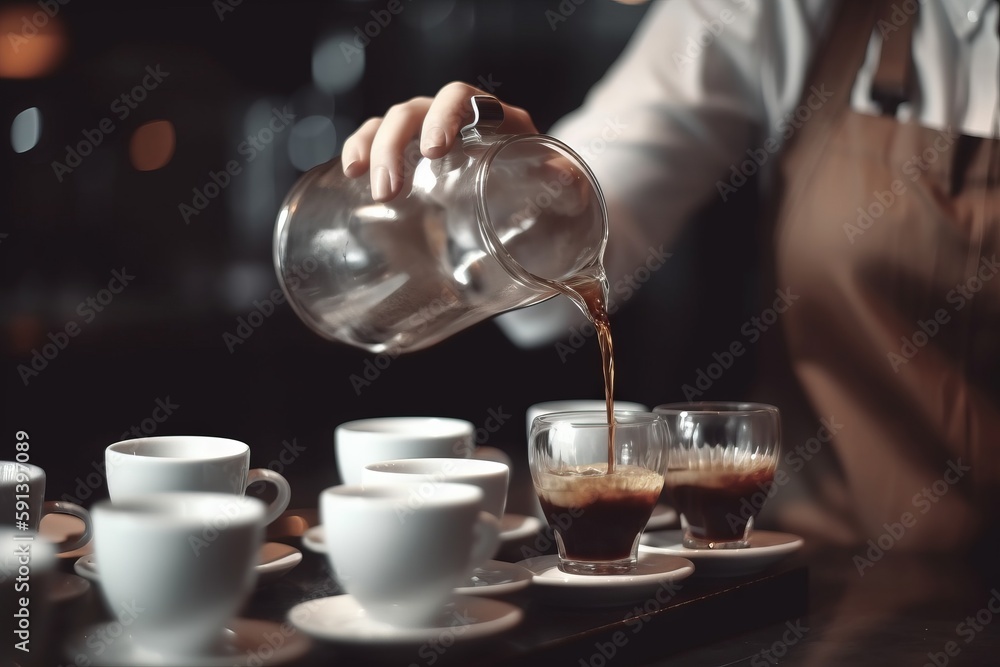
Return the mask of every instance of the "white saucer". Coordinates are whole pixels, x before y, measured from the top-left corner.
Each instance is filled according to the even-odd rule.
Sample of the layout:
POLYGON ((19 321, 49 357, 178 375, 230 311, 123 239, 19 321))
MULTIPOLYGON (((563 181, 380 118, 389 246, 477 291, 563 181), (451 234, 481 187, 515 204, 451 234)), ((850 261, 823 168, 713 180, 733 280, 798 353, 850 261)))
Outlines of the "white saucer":
POLYGON ((531 537, 540 532, 544 527, 544 522, 540 519, 536 517, 509 513, 505 513, 501 521, 501 529, 500 538, 502 543, 515 542, 531 537))
POLYGON ((442 613, 440 623, 428 628, 409 628, 394 626, 371 619, 351 595, 338 595, 306 601, 295 606, 286 614, 289 622, 304 633, 318 639, 345 644, 374 645, 420 645, 432 640, 443 644, 442 637, 449 635, 453 642, 463 642, 503 632, 517 625, 524 617, 520 608, 504 601, 472 596, 457 595, 442 613))
POLYGON ((79 598, 90 590, 91 586, 90 582, 83 577, 72 574, 57 571, 53 573, 53 577, 49 591, 49 598, 52 603, 57 604, 63 604, 79 598))
MULTIPOLYGON (((268 542, 261 547, 258 563, 255 567, 258 575, 258 585, 265 585, 277 579, 292 569, 302 561, 302 554, 298 549, 282 543, 268 542)), ((99 580, 99 573, 94 553, 79 557, 74 564, 74 571, 80 576, 95 582, 99 580)))
POLYGON ((455 589, 455 593, 466 595, 485 596, 504 595, 524 589, 531 584, 533 573, 517 564, 502 561, 490 560, 476 570, 469 584, 455 589))
MULTIPOLYGON (((472 581, 467 585, 456 588, 455 592, 459 594, 484 596, 505 595, 523 589, 530 585, 533 574, 524 568, 512 563, 494 560, 490 560, 474 576, 472 581)), ((321 525, 309 529, 302 534, 302 543, 305 548, 317 553, 326 554, 321 525)))
POLYGON ((658 503, 654 508, 651 516, 644 529, 648 531, 665 529, 677 524, 679 516, 675 509, 662 503, 658 503))
POLYGON ((316 525, 304 531, 301 536, 302 546, 313 552, 324 554, 326 553, 325 544, 325 538, 322 525, 316 525))
POLYGON ((301 633, 291 631, 283 624, 253 619, 237 618, 227 625, 224 645, 216 654, 187 657, 166 657, 138 651, 132 643, 130 634, 122 632, 121 626, 114 621, 114 630, 106 624, 91 626, 73 636, 67 644, 65 656, 72 661, 84 656, 88 664, 109 667, 240 667, 281 665, 296 660, 306 654, 312 646, 312 640, 301 633))
POLYGON ((526 559, 518 563, 533 572, 532 590, 536 591, 545 600, 563 605, 610 606, 629 603, 650 598, 662 588, 670 595, 676 587, 664 585, 685 579, 694 573, 695 565, 687 558, 648 551, 640 547, 638 554, 638 562, 634 573, 615 575, 582 575, 566 573, 558 569, 558 555, 547 555, 526 559))
POLYGON ((804 542, 803 538, 788 533, 760 530, 754 530, 751 534, 749 547, 741 549, 691 549, 682 545, 682 530, 672 530, 645 532, 639 539, 643 549, 661 554, 685 557, 695 563, 698 575, 714 577, 743 576, 758 572, 801 548, 804 542))
POLYGON ((266 542, 262 547, 259 553, 259 559, 256 568, 258 575, 258 585, 266 585, 281 577, 301 562, 303 557, 301 551, 289 545, 278 542, 266 542))

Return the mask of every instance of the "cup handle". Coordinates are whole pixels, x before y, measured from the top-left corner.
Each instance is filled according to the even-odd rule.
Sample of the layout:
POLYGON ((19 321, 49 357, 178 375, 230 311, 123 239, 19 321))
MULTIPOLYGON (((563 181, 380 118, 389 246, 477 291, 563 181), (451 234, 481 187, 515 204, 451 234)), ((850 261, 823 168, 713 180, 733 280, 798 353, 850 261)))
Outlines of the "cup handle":
POLYGON ((480 510, 478 518, 473 527, 473 543, 470 551, 469 568, 470 572, 481 566, 487 561, 493 558, 499 550, 501 526, 500 522, 494 515, 480 510))
POLYGON ((288 507, 291 498, 289 482, 279 473, 268 469, 257 468, 249 470, 246 485, 247 489, 252 484, 258 482, 265 482, 275 486, 277 494, 273 501, 268 505, 265 523, 269 524, 276 520, 288 507))
POLYGON ((93 535, 93 528, 90 514, 88 510, 74 503, 63 501, 45 501, 43 505, 42 517, 55 513, 71 515, 81 520, 84 524, 84 533, 75 541, 56 544, 56 553, 68 553, 89 544, 93 535))
POLYGON ((501 449, 495 447, 484 446, 476 447, 473 452, 472 458, 493 461, 505 464, 513 471, 513 466, 512 461, 509 455, 501 449))

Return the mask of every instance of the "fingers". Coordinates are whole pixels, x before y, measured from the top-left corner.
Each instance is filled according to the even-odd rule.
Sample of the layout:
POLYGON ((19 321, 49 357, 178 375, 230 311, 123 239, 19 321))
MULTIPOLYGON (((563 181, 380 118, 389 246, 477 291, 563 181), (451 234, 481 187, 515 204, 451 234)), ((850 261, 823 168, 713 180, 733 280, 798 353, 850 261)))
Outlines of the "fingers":
MULTIPOLYGON (((388 201, 399 194, 404 184, 404 152, 408 144, 420 132, 420 154, 431 159, 440 158, 449 152, 454 145, 462 127, 471 122, 474 116, 470 100, 475 95, 488 95, 483 91, 462 82, 452 82, 443 87, 434 98, 418 97, 390 108, 383 118, 371 118, 364 123, 346 140, 341 153, 342 170, 349 178, 357 178, 369 171, 373 198, 377 201, 388 201)), ((505 133, 516 134, 537 132, 529 114, 521 108, 503 104, 504 121, 499 130, 505 133)))
POLYGON ((344 174, 351 178, 359 177, 369 169, 371 145, 377 132, 382 123, 382 118, 371 118, 364 123, 351 135, 345 141, 341 154, 341 161, 344 174))
MULTIPOLYGON (((471 98, 476 95, 490 95, 482 90, 461 82, 452 82, 442 88, 432 102, 423 122, 421 133, 421 153, 430 159, 438 158, 446 154, 454 144, 462 127, 471 122, 474 117, 471 104, 471 98)), ((537 132, 529 114, 522 109, 501 103, 504 113, 504 121, 499 129, 505 133, 516 134, 537 132)))
POLYGON ((475 95, 487 94, 474 87, 460 82, 452 82, 443 87, 435 97, 422 124, 420 149, 423 155, 432 159, 445 155, 452 147, 461 128, 472 120, 473 114, 470 98, 475 95))
POLYGON ((426 97, 416 97, 404 103, 395 105, 389 109, 375 135, 371 145, 370 165, 372 194, 375 201, 387 201, 398 195, 401 190, 404 178, 404 152, 407 145, 416 135, 431 103, 431 99, 426 97))
POLYGON ((373 199, 385 201, 398 194, 402 181, 402 166, 404 149, 410 140, 415 136, 431 100, 425 97, 415 98, 390 108, 384 117, 367 119, 345 142, 341 154, 342 169, 347 177, 358 178, 370 170, 373 199))

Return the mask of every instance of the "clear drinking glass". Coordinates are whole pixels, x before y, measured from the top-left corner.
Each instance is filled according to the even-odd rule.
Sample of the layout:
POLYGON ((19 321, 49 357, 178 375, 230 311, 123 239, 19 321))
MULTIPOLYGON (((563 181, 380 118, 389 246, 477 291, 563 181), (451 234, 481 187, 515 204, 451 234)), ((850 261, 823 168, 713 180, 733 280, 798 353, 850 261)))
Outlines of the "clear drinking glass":
POLYGON ((609 427, 606 410, 545 413, 534 419, 529 436, 529 465, 537 497, 556 539, 560 569, 568 573, 602 575, 627 573, 635 569, 639 539, 663 488, 667 459, 667 430, 661 417, 649 412, 615 411, 613 442, 609 447, 609 427), (612 464, 609 471, 609 448, 612 464))
POLYGON ((778 408, 769 404, 729 402, 696 402, 657 405, 653 411, 662 416, 669 432, 669 461, 665 479, 668 497, 681 516, 684 545, 689 548, 716 549, 744 548, 748 546, 754 523, 770 490, 778 460, 781 437, 781 420, 778 408))

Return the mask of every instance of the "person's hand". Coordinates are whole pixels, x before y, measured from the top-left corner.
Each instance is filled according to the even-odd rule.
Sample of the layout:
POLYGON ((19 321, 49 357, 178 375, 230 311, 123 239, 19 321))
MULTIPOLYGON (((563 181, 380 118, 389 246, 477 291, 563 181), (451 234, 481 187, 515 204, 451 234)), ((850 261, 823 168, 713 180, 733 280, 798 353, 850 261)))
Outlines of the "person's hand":
MULTIPOLYGON (((442 157, 451 149, 461 128, 472 121, 473 113, 470 101, 472 96, 489 94, 465 83, 453 82, 442 87, 435 97, 417 97, 391 107, 384 116, 368 119, 346 140, 340 157, 345 175, 355 179, 370 171, 372 196, 377 201, 388 201, 398 195, 402 187, 404 149, 413 137, 419 136, 421 155, 431 159, 442 157)), ((501 102, 505 118, 500 128, 505 134, 537 133, 530 115, 525 110, 501 102)))

